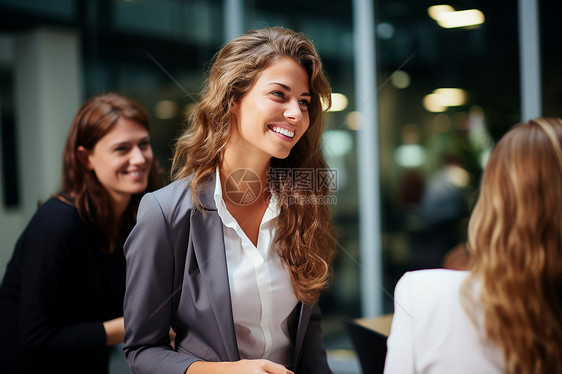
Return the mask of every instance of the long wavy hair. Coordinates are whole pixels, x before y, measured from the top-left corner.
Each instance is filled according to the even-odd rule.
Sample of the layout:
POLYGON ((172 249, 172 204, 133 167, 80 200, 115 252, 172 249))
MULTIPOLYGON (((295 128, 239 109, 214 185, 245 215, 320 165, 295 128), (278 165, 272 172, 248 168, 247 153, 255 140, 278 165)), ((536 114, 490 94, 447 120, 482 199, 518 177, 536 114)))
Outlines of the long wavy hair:
MULTIPOLYGON (((196 194, 198 186, 209 179, 221 162, 230 135, 231 113, 234 104, 241 99, 264 69, 281 58, 288 57, 300 64, 308 73, 311 98, 309 109, 310 127, 285 159, 272 159, 271 168, 305 168, 319 170, 328 168, 320 152, 320 141, 323 130, 323 106, 331 105, 331 88, 324 73, 321 60, 312 42, 302 34, 280 27, 252 30, 229 42, 214 56, 209 74, 199 102, 189 120, 190 125, 178 140, 172 164, 173 179, 180 179, 192 175, 191 184, 194 202, 200 209, 200 202, 196 194)), ((297 191, 291 187, 291 175, 287 174, 270 184, 272 196, 292 197, 280 199, 281 207, 274 247, 288 268, 291 276, 294 291, 298 299, 307 304, 315 303, 328 284, 331 274, 331 265, 335 248, 335 237, 327 204, 313 203, 330 194, 328 186, 323 185, 303 191, 297 191)))
POLYGON ((484 319, 483 332, 487 338, 498 346, 503 353, 506 367, 505 373, 562 373, 561 357, 562 333, 562 118, 541 118, 517 125, 502 138, 492 153, 483 176, 479 198, 469 222, 469 246, 471 254, 471 272, 462 289, 463 305, 477 326, 479 312, 484 319), (480 294, 474 294, 475 284, 481 284, 480 294))
POLYGON ((136 214, 141 197, 145 192, 153 190, 162 186, 162 173, 156 160, 152 161, 147 188, 144 192, 133 195, 129 204, 122 217, 119 221, 114 217, 110 195, 100 182, 93 171, 88 169, 82 164, 77 156, 77 150, 80 145, 91 151, 98 141, 108 133, 113 128, 120 118, 125 118, 139 123, 148 130, 150 129, 150 118, 147 112, 137 103, 131 99, 115 93, 107 93, 90 98, 81 105, 73 120, 67 137, 63 155, 63 171, 61 179, 61 189, 56 196, 61 199, 76 206, 80 216, 84 221, 98 226, 105 235, 107 240, 105 249, 112 253, 123 244, 126 236, 132 228, 136 220, 136 214))

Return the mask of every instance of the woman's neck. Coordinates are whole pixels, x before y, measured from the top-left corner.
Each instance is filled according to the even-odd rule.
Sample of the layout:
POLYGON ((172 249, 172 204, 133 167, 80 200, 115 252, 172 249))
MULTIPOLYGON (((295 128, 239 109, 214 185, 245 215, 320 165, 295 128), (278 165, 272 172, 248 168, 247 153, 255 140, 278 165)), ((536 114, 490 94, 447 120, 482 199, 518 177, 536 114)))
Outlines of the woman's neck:
POLYGON ((120 220, 127 208, 131 199, 131 196, 117 195, 119 196, 111 196, 113 212, 114 216, 117 221, 120 220))
POLYGON ((270 165, 270 159, 253 159, 239 155, 234 155, 225 151, 224 157, 219 168, 223 198, 227 209, 238 223, 249 239, 256 247, 257 245, 260 224, 268 205, 269 197, 267 185, 268 170, 270 165), (256 184, 256 177, 261 181, 256 184))
POLYGON ((225 149, 220 167, 221 180, 225 180, 231 173, 239 169, 244 169, 249 170, 257 175, 264 184, 267 180, 268 171, 271 162, 271 158, 263 157, 253 157, 249 154, 239 147, 235 147, 231 145, 225 149))

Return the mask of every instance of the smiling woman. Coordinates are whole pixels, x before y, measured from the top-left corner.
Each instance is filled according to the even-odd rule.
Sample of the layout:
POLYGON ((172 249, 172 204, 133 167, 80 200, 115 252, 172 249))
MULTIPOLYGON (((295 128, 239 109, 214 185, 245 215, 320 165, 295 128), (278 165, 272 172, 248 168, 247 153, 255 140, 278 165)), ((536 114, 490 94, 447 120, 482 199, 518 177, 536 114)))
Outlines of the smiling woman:
POLYGON ((82 146, 77 149, 79 159, 88 169, 93 171, 100 183, 105 187, 111 198, 115 215, 119 217, 128 205, 132 195, 144 191, 147 185, 150 168, 152 164, 153 156, 147 128, 137 121, 124 118, 120 118, 111 130, 97 142, 93 149, 89 150, 82 146))
POLYGON ((226 44, 217 54, 210 71, 207 85, 184 134, 177 142, 173 165, 176 182, 143 198, 139 210, 139 220, 126 242, 127 288, 125 299, 125 353, 132 371, 146 373, 308 373, 331 374, 322 340, 320 311, 316 303, 328 284, 335 243, 328 207, 315 198, 328 195, 328 187, 310 178, 302 179, 297 187, 294 183, 299 172, 328 170, 318 148, 324 123, 321 103, 330 103, 330 87, 323 71, 321 61, 312 43, 301 34, 278 27, 250 31, 226 44), (175 347, 169 344, 168 334, 170 326, 176 331, 175 347))
POLYGON ((65 146, 61 190, 39 208, 19 238, 0 290, 0 373, 35 373, 41 371, 63 373, 108 373, 108 347, 123 341, 124 330, 122 305, 125 285, 125 262, 122 247, 125 238, 134 223, 140 197, 146 192, 161 186, 159 169, 153 159, 149 138, 149 118, 144 109, 128 98, 115 94, 105 94, 86 101, 78 111, 70 128, 65 146))

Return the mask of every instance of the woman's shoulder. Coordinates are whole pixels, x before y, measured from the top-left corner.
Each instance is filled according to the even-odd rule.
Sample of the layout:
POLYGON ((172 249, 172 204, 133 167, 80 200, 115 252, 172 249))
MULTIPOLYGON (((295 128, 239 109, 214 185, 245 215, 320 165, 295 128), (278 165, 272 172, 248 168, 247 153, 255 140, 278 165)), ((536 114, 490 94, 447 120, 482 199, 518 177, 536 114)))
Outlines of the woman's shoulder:
MULTIPOLYGON (((58 248, 70 243, 82 242, 89 239, 91 231, 88 224, 83 221, 79 216, 77 208, 56 198, 51 198, 41 205, 37 210, 21 234, 17 246, 21 246, 36 251, 43 251, 48 248, 58 248)), ((66 246, 73 247, 71 244, 66 246)))
POLYGON ((463 331, 472 329, 471 324, 463 308, 461 300, 461 286, 469 273, 464 271, 437 269, 407 272, 399 281, 394 294, 395 302, 395 316, 399 316, 397 320, 415 321, 416 336, 420 339, 431 339, 436 342, 440 342, 450 338, 452 331, 462 325, 463 331))
POLYGON ((183 179, 176 180, 158 189, 148 193, 148 194, 152 194, 158 197, 177 196, 181 196, 187 192, 191 190, 191 179, 185 178, 181 178, 183 179))
POLYGON ((468 271, 461 270, 439 269, 426 269, 422 270, 409 271, 405 273, 402 278, 407 278, 416 283, 420 282, 432 284, 441 284, 445 285, 447 284, 461 282, 469 275, 468 271))
POLYGON ((143 197, 143 200, 148 200, 146 199, 152 198, 156 200, 160 206, 165 207, 171 207, 176 204, 183 201, 187 200, 191 200, 191 185, 187 179, 181 179, 172 182, 167 185, 156 190, 148 193, 143 197))
POLYGON ((460 290, 464 281, 468 276, 469 272, 465 271, 442 269, 427 269, 408 272, 403 275, 398 282, 396 288, 397 297, 401 297, 405 294, 409 295, 410 300, 414 303, 418 301, 423 304, 427 304, 432 300, 441 303, 448 299, 456 301, 460 290))
POLYGON ((63 225, 72 225, 83 224, 83 222, 80 218, 78 211, 71 200, 61 199, 56 197, 52 197, 39 206, 32 219, 32 222, 38 221, 45 225, 52 227, 55 227, 63 225))
MULTIPOLYGON (((183 207, 190 209, 194 207, 193 197, 191 183, 192 177, 190 176, 172 182, 169 184, 159 189, 147 194, 142 198, 145 200, 151 197, 155 199, 163 210, 165 211, 175 210, 180 203, 183 207)), ((202 183, 198 189, 197 195, 201 200, 204 207, 208 208, 209 202, 213 200, 208 198, 210 194, 211 198, 214 190, 214 178, 213 179, 202 183)))

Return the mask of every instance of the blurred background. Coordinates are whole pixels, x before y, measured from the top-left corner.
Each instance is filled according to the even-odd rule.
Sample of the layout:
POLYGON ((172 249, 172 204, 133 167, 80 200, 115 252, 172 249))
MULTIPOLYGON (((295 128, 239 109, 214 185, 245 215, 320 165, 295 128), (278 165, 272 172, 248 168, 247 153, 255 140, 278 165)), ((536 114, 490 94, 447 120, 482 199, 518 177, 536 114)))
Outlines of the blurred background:
MULTIPOLYGON (((253 27, 286 26, 309 36, 320 51, 333 91, 334 106, 328 114, 322 150, 336 176, 336 201, 331 206, 338 233, 338 255, 334 264, 335 276, 331 286, 320 302, 324 313, 324 336, 335 373, 359 373, 357 361, 342 323, 342 318, 369 317, 393 312, 392 295, 396 281, 406 270, 453 266, 448 253, 463 244, 466 236, 467 221, 486 158, 495 143, 513 124, 534 116, 562 116, 562 4, 554 0, 463 0, 447 2, 420 0, 287 0, 282 2, 263 0, 0 0, 0 277, 4 272, 17 238, 38 205, 58 189, 63 143, 72 118, 80 103, 93 94, 116 91, 132 97, 148 110, 153 120, 151 135, 155 155, 168 172, 175 139, 185 127, 184 119, 198 97, 210 59, 227 40, 253 27)), ((128 372, 116 366, 113 372, 128 372)))

